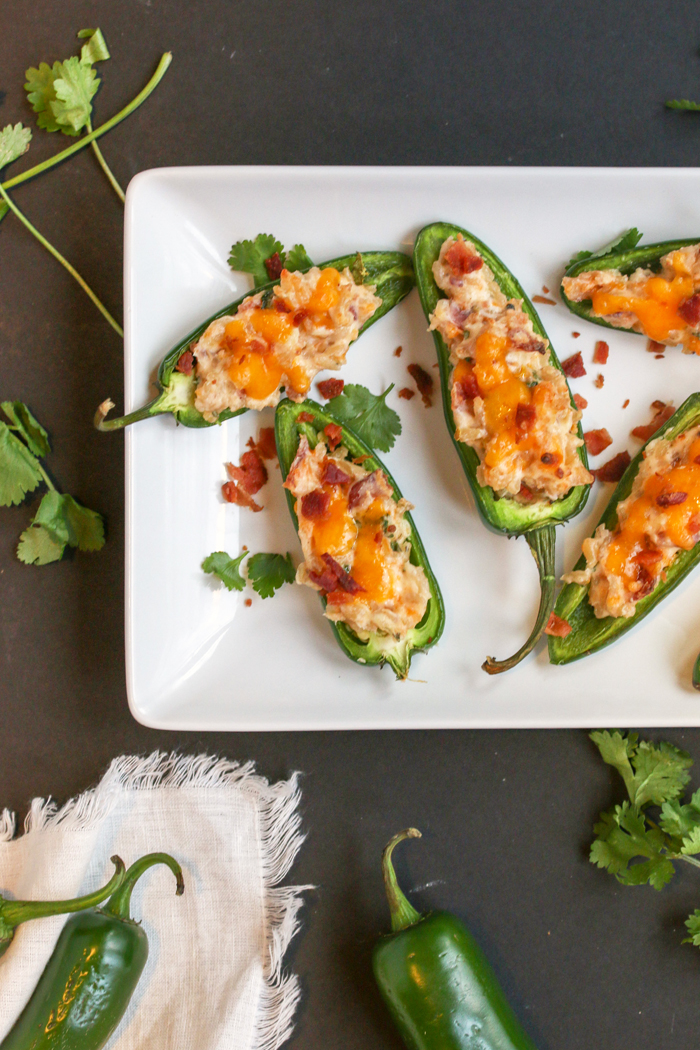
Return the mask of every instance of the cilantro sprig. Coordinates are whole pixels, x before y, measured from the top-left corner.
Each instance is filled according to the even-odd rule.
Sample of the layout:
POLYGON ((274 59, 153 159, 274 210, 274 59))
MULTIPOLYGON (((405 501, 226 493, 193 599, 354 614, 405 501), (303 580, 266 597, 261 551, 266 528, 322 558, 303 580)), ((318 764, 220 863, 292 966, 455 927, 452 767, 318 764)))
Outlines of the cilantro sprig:
POLYGON ((641 239, 643 235, 637 228, 630 228, 620 236, 597 251, 582 250, 573 256, 566 265, 565 269, 568 271, 574 264, 587 260, 594 260, 613 252, 621 253, 634 249, 641 239))
POLYGON ((370 447, 385 452, 389 451, 402 431, 400 416, 385 403, 395 384, 390 385, 382 394, 374 395, 364 386, 357 384, 346 384, 341 394, 328 402, 326 409, 340 423, 349 427, 370 447))
POLYGON ((231 248, 228 261, 232 269, 249 274, 253 277, 255 288, 268 283, 275 278, 275 263, 279 272, 283 267, 291 271, 308 269, 313 263, 302 244, 294 245, 287 253, 281 242, 272 235, 260 233, 254 240, 242 240, 235 243, 231 248))
POLYGON ((271 597, 286 583, 293 583, 295 579, 295 570, 290 554, 260 553, 249 555, 249 551, 244 551, 234 559, 224 551, 211 553, 202 563, 202 568, 205 573, 212 574, 219 578, 229 590, 242 591, 246 585, 246 578, 241 574, 240 567, 244 559, 249 557, 247 565, 247 577, 256 593, 263 598, 271 597))
MULTIPOLYGON (((687 753, 666 742, 655 744, 639 740, 638 734, 601 731, 589 734, 604 761, 618 771, 625 785, 629 800, 600 815, 590 853, 590 862, 614 875, 621 884, 631 886, 648 884, 660 891, 675 875, 675 863, 680 860, 700 868, 700 861, 695 856, 700 853, 700 790, 694 792, 687 803, 681 799, 690 778, 691 757, 687 753), (653 808, 660 810, 655 820, 648 813, 653 808)), ((696 909, 685 922, 690 936, 685 940, 700 947, 700 909, 696 909)))
POLYGON ((104 522, 99 514, 77 502, 72 496, 59 492, 40 461, 51 451, 47 432, 22 401, 3 401, 0 406, 8 422, 0 421, 0 505, 7 506, 19 504, 44 481, 47 489, 30 524, 21 534, 17 551, 18 559, 27 564, 44 565, 61 559, 68 545, 83 551, 98 551, 104 544, 104 522))

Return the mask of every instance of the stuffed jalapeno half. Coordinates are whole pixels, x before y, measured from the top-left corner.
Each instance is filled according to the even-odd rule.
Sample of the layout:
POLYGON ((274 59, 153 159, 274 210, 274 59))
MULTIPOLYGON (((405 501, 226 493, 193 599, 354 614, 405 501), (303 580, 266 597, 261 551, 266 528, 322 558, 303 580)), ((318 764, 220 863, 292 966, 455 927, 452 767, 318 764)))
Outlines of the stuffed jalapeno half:
POLYGON ((489 657, 482 666, 491 675, 514 667, 532 650, 547 625, 554 602, 555 526, 568 520, 584 507, 593 478, 588 469, 579 416, 565 377, 536 312, 515 277, 487 246, 466 230, 441 221, 423 228, 415 242, 414 265, 421 302, 435 339, 446 422, 483 519, 489 527, 508 536, 525 535, 539 570, 541 597, 536 621, 528 640, 511 658, 499 661, 489 657))
POLYGON ((692 394, 661 429, 648 440, 623 474, 592 536, 583 542, 583 554, 572 571, 562 577, 565 583, 553 610, 562 622, 560 636, 549 636, 549 655, 552 663, 565 664, 600 650, 634 627, 686 577, 700 559, 700 393, 692 394))
POLYGON ((681 347, 684 353, 700 353, 700 242, 696 239, 678 240, 638 246, 641 235, 633 229, 612 246, 597 253, 582 252, 570 263, 562 280, 561 293, 563 301, 573 313, 598 325, 643 335, 661 344, 681 347))
POLYGON ((337 369, 343 366, 350 343, 406 296, 415 283, 410 259, 401 253, 380 251, 337 258, 319 266, 306 266, 291 272, 283 268, 278 278, 257 286, 254 291, 223 308, 184 338, 164 357, 158 372, 159 393, 149 404, 120 418, 105 419, 113 405, 109 400, 100 405, 94 423, 100 430, 114 430, 151 416, 169 412, 186 427, 206 427, 253 409, 277 405, 283 388, 292 400, 303 400, 316 374, 323 369, 337 369))
POLYGON ((409 512, 411 507, 372 450, 349 429, 339 425, 332 415, 310 400, 297 404, 286 398, 277 407, 275 422, 277 449, 289 507, 305 556, 297 571, 297 582, 317 590, 340 647, 354 662, 370 665, 389 663, 398 679, 406 679, 413 653, 426 650, 437 642, 444 628, 444 608, 440 590, 409 512))

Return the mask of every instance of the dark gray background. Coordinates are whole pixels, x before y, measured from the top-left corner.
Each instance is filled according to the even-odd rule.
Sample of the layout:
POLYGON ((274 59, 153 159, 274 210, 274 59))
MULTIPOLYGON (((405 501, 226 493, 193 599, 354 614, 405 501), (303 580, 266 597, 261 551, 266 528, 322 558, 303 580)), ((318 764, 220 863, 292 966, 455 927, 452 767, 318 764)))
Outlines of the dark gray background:
MULTIPOLYGON (((242 760, 253 758, 268 778, 303 770, 306 841, 292 877, 315 884, 290 958, 305 987, 293 1047, 399 1048, 370 977, 370 946, 387 921, 378 867, 381 846, 394 830, 413 823, 426 833, 422 842, 405 846, 398 867, 419 906, 451 908, 465 919, 484 945, 523 1020, 540 1046, 554 1050, 697 1048, 700 1007, 700 951, 681 945, 683 917, 700 902, 700 880, 689 868, 664 893, 621 887, 586 861, 594 816, 621 794, 583 732, 434 732, 200 735, 149 731, 133 722, 126 707, 123 644, 123 438, 93 431, 91 414, 107 393, 122 398, 122 349, 116 336, 64 272, 10 216, 0 227, 0 395, 26 400, 50 431, 56 447, 49 464, 61 487, 106 515, 110 539, 104 550, 40 569, 23 566, 13 558, 16 541, 37 502, 0 511, 1 732, 0 803, 24 813, 31 796, 52 794, 59 802, 93 784, 113 756, 157 747, 214 751, 242 760)), ((76 53, 75 31, 99 24, 112 52, 96 102, 96 125, 114 113, 142 88, 163 50, 174 52, 173 65, 153 98, 100 144, 123 185, 142 168, 186 164, 497 164, 694 165, 700 155, 700 116, 673 114, 662 106, 671 97, 700 97, 700 11, 694 2, 458 2, 406 0, 258 3, 247 0, 105 0, 70 2, 0 0, 0 123, 34 122, 22 89, 26 67, 76 53)), ((117 316, 121 313, 122 209, 88 151, 16 191, 14 199, 83 273, 117 316)), ((68 145, 67 138, 38 133, 29 155, 13 167, 11 175, 68 145)), ((672 731, 661 734, 700 756, 700 730, 672 731)))

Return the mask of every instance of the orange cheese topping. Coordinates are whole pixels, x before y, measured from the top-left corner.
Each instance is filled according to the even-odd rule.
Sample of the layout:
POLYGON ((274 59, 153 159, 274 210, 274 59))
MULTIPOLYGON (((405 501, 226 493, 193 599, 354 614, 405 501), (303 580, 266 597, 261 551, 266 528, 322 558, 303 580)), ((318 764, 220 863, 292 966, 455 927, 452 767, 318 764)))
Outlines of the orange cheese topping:
MULTIPOLYGON (((517 409, 520 404, 530 404, 533 399, 533 392, 522 379, 512 373, 506 361, 506 355, 512 347, 507 337, 498 336, 487 330, 478 337, 475 344, 473 371, 484 402, 485 423, 490 437, 494 438, 484 459, 486 466, 495 466, 517 449, 530 447, 530 439, 524 434, 519 442, 516 430, 517 409)), ((465 367, 467 362, 460 362, 459 366, 465 367)))
POLYGON ((347 556, 352 550, 358 535, 358 527, 349 511, 347 495, 337 486, 323 486, 322 489, 331 498, 324 515, 314 522, 312 541, 314 551, 318 556, 327 553, 337 560, 347 556))
POLYGON ((680 253, 674 252, 668 261, 674 273, 670 280, 658 275, 648 278, 643 286, 644 296, 632 295, 611 291, 600 291, 593 294, 591 299, 593 311, 602 317, 622 312, 631 312, 636 316, 645 334, 650 338, 661 342, 669 338, 671 332, 687 328, 687 322, 676 313, 678 306, 694 294, 694 282, 680 253))
MULTIPOLYGON (((676 548, 690 550, 696 543, 700 510, 700 463, 695 462, 696 457, 700 457, 700 439, 696 438, 690 446, 686 462, 661 475, 653 474, 646 482, 641 493, 628 508, 624 525, 615 532, 601 562, 610 574, 635 579, 640 553, 644 551, 647 560, 651 554, 647 536, 651 521, 657 534, 662 530, 676 548), (663 506, 666 494, 685 493, 686 497, 682 502, 663 506)), ((663 557, 659 551, 659 563, 663 557)))
POLYGON ((386 541, 380 527, 375 523, 362 524, 356 543, 351 575, 364 590, 363 598, 381 602, 393 597, 394 591, 392 576, 387 567, 384 549, 386 541))

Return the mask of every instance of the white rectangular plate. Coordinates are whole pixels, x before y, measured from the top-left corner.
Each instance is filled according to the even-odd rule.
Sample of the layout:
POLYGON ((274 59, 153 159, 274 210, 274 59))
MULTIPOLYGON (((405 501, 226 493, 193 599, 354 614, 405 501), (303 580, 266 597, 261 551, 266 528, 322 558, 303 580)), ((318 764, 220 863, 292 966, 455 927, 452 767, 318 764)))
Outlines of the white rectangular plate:
MULTIPOLYGON (((404 432, 384 461, 415 508, 414 518, 445 596, 446 630, 437 648, 414 658, 410 682, 396 683, 390 669, 364 668, 349 661, 336 644, 315 592, 287 585, 271 599, 228 591, 199 568, 204 557, 214 550, 290 551, 298 562, 300 548, 286 508, 276 466, 260 496, 265 511, 256 515, 221 501, 225 460, 237 462, 249 436, 273 422, 273 412, 252 413, 210 429, 188 430, 166 415, 139 423, 126 432, 127 509, 126 640, 129 703, 136 720, 154 727, 207 730, 636 725, 699 725, 700 697, 690 686, 691 667, 700 645, 700 573, 690 577, 658 610, 611 648, 566 667, 549 666, 545 646, 510 673, 490 678, 479 668, 485 656, 507 657, 528 635, 538 602, 537 573, 526 543, 490 533, 481 522, 444 423, 439 397, 428 411, 417 396, 408 401, 389 398, 402 417, 404 432)), ((464 226, 486 242, 507 263, 530 295, 558 287, 563 265, 580 248, 598 248, 629 226, 638 225, 647 241, 700 236, 700 173, 688 169, 418 168, 218 168, 159 169, 138 175, 128 188, 126 229, 126 403, 129 411, 152 397, 151 383, 161 357, 189 330, 250 287, 246 277, 230 272, 226 256, 233 241, 271 231, 288 247, 300 241, 317 261, 358 250, 410 248, 420 227, 439 218, 464 226)), ((646 352, 644 338, 587 325, 560 305, 537 308, 561 360, 580 349, 589 374, 571 385, 588 400, 584 428, 608 427, 615 444, 592 463, 593 467, 623 449, 639 449, 629 430, 649 420, 652 400, 680 402, 700 385, 700 359, 670 348, 662 361, 646 352), (609 362, 601 368, 591 364, 594 343, 603 336, 610 346, 609 362), (606 379, 602 390, 592 384, 599 371, 606 379)), ((412 385, 405 366, 416 361, 437 377, 434 348, 415 292, 351 347, 342 378, 379 390, 412 385)), ((582 516, 558 531, 559 572, 572 566, 613 488, 597 483, 582 516)))

